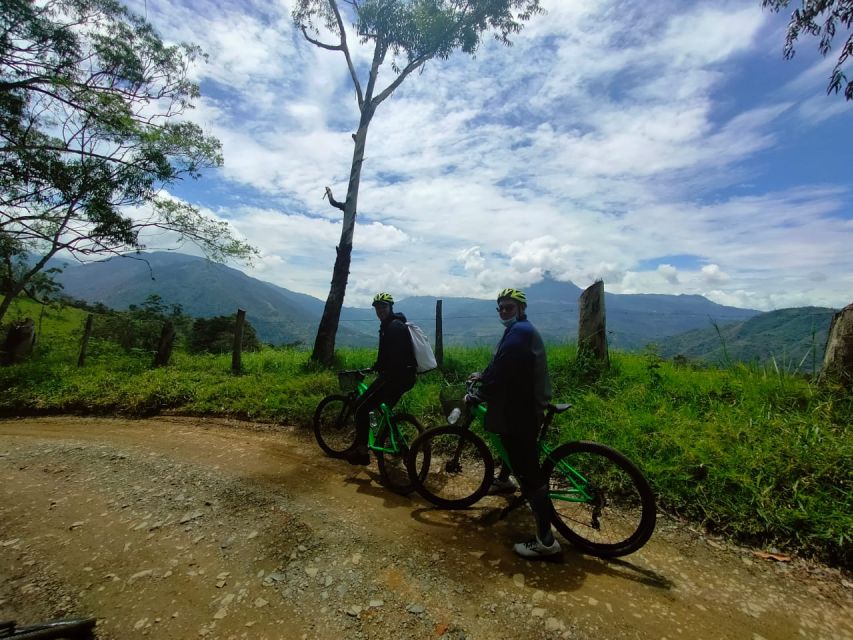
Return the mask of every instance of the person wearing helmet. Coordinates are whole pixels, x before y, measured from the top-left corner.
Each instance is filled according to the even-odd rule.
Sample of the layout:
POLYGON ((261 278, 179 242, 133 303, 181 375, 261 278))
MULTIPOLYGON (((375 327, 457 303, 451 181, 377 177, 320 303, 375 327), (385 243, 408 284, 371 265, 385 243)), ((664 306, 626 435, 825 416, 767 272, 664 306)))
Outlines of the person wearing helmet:
POLYGON ((518 289, 506 288, 497 295, 497 311, 505 330, 487 367, 481 374, 474 374, 480 379, 479 397, 489 403, 485 419, 485 428, 499 436, 508 456, 511 467, 532 510, 536 524, 536 536, 530 540, 513 545, 515 552, 525 558, 546 558, 560 553, 561 548, 551 529, 551 506, 548 494, 548 486, 539 463, 537 441, 545 410, 551 398, 551 387, 544 344, 540 335, 526 315, 527 302, 525 293, 518 289))
POLYGON ((378 373, 377 377, 359 399, 355 412, 356 438, 354 445, 344 456, 353 465, 367 465, 371 462, 368 447, 369 435, 369 414, 384 403, 391 408, 398 402, 402 395, 413 387, 416 379, 417 364, 405 314, 393 312, 394 299, 389 293, 381 292, 375 295, 372 304, 380 323, 377 359, 372 368, 378 373))

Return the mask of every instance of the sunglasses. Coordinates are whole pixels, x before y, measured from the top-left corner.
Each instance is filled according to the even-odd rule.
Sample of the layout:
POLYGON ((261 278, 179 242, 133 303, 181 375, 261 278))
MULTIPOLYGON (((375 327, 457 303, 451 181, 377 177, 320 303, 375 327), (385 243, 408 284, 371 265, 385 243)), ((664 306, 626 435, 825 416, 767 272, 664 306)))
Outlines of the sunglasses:
POLYGON ((496 309, 499 313, 501 313, 517 310, 517 304, 503 304, 497 306, 496 309))

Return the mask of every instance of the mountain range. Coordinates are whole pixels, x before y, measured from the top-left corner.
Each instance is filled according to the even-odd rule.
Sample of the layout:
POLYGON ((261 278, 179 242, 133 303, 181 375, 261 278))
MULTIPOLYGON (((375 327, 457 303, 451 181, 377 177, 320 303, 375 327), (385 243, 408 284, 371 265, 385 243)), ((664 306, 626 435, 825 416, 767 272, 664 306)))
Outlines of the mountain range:
MULTIPOLYGON (((86 264, 66 263, 58 279, 68 296, 118 309, 141 303, 150 295, 158 294, 166 304, 180 304, 184 313, 198 318, 233 314, 242 307, 261 340, 271 344, 312 344, 325 301, 247 276, 238 270, 191 255, 163 252, 128 255, 86 264)), ((668 354, 679 344, 677 352, 700 357, 721 342, 713 326, 750 326, 748 322, 775 314, 717 304, 697 295, 635 294, 604 293, 609 344, 616 349, 637 350, 653 342, 667 347, 661 351, 668 354)), ((547 342, 573 342, 577 337, 579 286, 547 278, 525 289, 529 303, 528 314, 547 342)), ((450 297, 442 299, 442 324, 445 345, 494 345, 503 330, 496 317, 494 300, 450 297)), ((337 341, 338 346, 376 346, 377 321, 372 308, 343 307, 337 341)), ((435 334, 436 297, 417 296, 398 300, 395 309, 417 324, 433 339, 435 334)), ((808 311, 817 327, 830 309, 808 311)), ((746 335, 756 336, 747 328, 746 335)), ((805 334, 796 337, 801 342, 805 334)))

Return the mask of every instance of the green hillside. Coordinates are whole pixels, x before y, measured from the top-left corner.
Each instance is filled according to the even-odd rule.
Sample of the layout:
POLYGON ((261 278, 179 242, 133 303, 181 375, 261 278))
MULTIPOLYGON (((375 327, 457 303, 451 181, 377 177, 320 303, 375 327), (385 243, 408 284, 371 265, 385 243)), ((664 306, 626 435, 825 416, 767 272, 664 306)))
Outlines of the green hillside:
POLYGON ((714 365, 725 365, 733 362, 754 363, 773 366, 791 372, 811 372, 821 366, 831 320, 834 310, 820 307, 804 307, 771 311, 738 323, 718 325, 719 331, 710 323, 707 329, 695 330, 666 339, 659 344, 659 351, 666 359, 680 356, 714 365))

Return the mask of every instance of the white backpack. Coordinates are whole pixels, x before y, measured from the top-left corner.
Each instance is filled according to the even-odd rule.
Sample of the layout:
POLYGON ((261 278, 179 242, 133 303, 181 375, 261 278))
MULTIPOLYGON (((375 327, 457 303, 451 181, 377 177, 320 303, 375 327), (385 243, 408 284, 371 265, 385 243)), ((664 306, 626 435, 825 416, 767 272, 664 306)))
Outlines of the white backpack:
POLYGON ((421 328, 410 322, 406 322, 412 342, 415 357, 417 364, 417 373, 423 373, 431 370, 437 368, 437 362, 428 339, 421 328))

